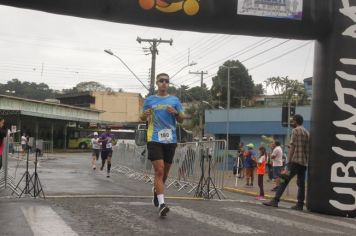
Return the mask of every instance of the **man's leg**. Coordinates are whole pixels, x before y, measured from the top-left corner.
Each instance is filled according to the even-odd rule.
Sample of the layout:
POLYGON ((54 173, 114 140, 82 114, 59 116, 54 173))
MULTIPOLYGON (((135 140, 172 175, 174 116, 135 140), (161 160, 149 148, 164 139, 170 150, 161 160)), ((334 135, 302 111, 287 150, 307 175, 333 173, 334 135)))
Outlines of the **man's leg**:
POLYGON ((109 151, 107 161, 107 177, 109 178, 110 177, 111 163, 112 155, 112 151, 109 151))
POLYGON ((103 170, 106 160, 107 156, 107 152, 106 151, 102 151, 101 154, 102 164, 100 170, 103 170))
MULTIPOLYGON (((163 183, 164 185, 166 181, 168 177, 168 176, 171 166, 171 164, 164 162, 164 172, 163 179, 163 183)), ((184 176, 183 177, 184 179, 184 176)))
POLYGON ((303 209, 305 197, 305 181, 306 167, 301 165, 296 164, 297 172, 297 178, 298 194, 297 196, 298 202, 297 206, 302 208, 303 209))
POLYGON ((280 199, 284 192, 290 181, 297 173, 297 169, 295 168, 295 164, 291 163, 290 162, 289 171, 289 177, 284 179, 284 180, 280 185, 280 186, 277 190, 275 196, 271 201, 263 203, 264 205, 278 207, 278 202, 279 204, 280 199))
POLYGON ((94 151, 93 149, 92 158, 92 167, 95 171, 96 167, 96 156, 94 151))
POLYGON ((155 192, 158 194, 156 195, 163 194, 164 190, 164 161, 162 160, 156 160, 151 162, 154 168, 154 182, 155 192))

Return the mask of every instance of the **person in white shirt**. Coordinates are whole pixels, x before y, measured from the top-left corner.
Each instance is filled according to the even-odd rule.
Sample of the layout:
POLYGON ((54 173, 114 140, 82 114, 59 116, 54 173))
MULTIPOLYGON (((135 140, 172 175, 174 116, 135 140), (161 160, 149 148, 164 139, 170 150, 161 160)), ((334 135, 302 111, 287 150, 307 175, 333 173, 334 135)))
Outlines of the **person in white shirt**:
POLYGON ((27 146, 27 142, 28 142, 27 138, 26 133, 23 133, 22 137, 21 135, 21 140, 22 154, 24 157, 25 153, 27 146))
POLYGON ((92 148, 92 166, 93 170, 96 170, 96 162, 99 158, 100 152, 100 145, 99 141, 98 134, 97 132, 94 132, 94 136, 91 140, 92 148))
POLYGON ((280 180, 279 177, 283 167, 283 152, 279 141, 274 141, 274 143, 272 143, 272 148, 273 150, 271 156, 272 162, 273 178, 275 182, 276 186, 270 191, 276 191, 278 188, 280 184, 280 180))

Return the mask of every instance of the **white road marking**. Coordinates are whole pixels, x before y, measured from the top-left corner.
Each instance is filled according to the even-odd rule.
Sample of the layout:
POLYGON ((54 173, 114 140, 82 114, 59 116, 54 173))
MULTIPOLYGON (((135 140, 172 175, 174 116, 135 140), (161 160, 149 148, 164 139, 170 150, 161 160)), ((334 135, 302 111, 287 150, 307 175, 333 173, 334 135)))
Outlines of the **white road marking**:
POLYGON ((49 236, 47 235, 56 236, 78 236, 78 234, 71 229, 55 211, 51 208, 47 206, 33 206, 29 207, 20 207, 34 235, 35 236, 49 236))
POLYGON ((284 212, 289 214, 301 217, 308 219, 319 221, 330 224, 333 224, 338 226, 347 228, 356 229, 356 225, 354 224, 348 223, 340 220, 332 219, 309 213, 306 213, 294 211, 283 209, 278 209, 278 211, 284 212))
POLYGON ((237 213, 240 215, 245 215, 254 218, 263 219, 261 220, 269 221, 276 224, 277 225, 283 225, 300 229, 315 233, 329 233, 340 234, 344 234, 343 232, 335 230, 319 227, 314 225, 310 225, 305 223, 297 222, 294 220, 290 220, 270 215, 271 214, 264 214, 241 208, 224 208, 224 211, 225 210, 237 213))
POLYGON ((199 222, 212 226, 217 227, 223 230, 229 231, 236 234, 258 234, 265 233, 264 231, 255 229, 248 226, 236 224, 236 223, 212 216, 192 210, 178 206, 174 206, 170 208, 174 213, 175 214, 188 218, 193 219, 199 222))
POLYGON ((125 205, 140 206, 153 206, 153 203, 143 202, 113 202, 113 204, 121 205, 125 205))

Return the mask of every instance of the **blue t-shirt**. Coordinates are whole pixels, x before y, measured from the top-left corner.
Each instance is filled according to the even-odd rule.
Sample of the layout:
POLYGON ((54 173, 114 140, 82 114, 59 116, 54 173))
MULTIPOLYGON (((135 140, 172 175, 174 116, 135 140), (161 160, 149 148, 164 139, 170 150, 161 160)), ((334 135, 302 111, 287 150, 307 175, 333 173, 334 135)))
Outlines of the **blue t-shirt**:
POLYGON ((254 162, 252 158, 252 157, 256 156, 255 151, 253 149, 249 149, 248 151, 248 155, 245 158, 245 163, 244 163, 246 168, 250 168, 254 167, 254 162))
POLYGON ((149 123, 147 133, 147 142, 172 143, 177 143, 176 126, 176 119, 175 115, 168 112, 167 109, 170 106, 174 108, 178 113, 184 113, 183 108, 179 100, 176 96, 168 96, 162 97, 155 95, 150 96, 145 100, 143 110, 151 109, 152 111, 151 115, 149 118, 149 123))

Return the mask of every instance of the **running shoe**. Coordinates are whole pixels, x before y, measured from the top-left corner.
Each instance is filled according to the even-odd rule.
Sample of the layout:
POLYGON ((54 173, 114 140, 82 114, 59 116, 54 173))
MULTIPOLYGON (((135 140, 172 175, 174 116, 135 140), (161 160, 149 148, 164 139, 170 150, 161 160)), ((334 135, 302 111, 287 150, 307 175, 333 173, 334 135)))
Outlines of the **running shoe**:
POLYGON ((167 216, 168 211, 169 213, 169 209, 164 203, 160 205, 159 210, 159 215, 160 217, 164 217, 167 216))
POLYGON ((92 167, 93 170, 96 170, 96 166, 94 164, 92 167))
POLYGON ((152 201, 155 207, 159 207, 159 203, 156 192, 154 187, 152 187, 153 197, 152 201))
POLYGON ((107 176, 105 177, 110 178, 110 172, 107 172, 107 176))

